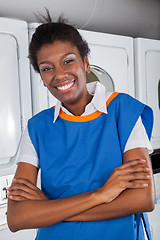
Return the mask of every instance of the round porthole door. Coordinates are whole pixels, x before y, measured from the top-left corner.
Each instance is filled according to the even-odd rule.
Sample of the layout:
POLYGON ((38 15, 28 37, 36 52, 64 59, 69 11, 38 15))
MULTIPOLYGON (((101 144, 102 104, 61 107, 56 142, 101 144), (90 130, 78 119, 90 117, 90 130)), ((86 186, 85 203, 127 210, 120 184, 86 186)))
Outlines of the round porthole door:
POLYGON ((90 73, 86 75, 87 81, 87 83, 94 82, 94 81, 98 81, 102 83, 105 87, 107 92, 114 92, 115 90, 114 83, 111 77, 105 70, 100 67, 95 65, 90 65, 91 69, 90 73))

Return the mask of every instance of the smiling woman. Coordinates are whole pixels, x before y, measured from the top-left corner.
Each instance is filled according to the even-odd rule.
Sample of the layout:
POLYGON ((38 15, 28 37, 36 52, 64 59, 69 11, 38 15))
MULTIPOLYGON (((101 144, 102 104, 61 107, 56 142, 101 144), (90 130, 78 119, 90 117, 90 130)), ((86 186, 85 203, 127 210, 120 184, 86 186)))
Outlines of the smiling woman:
POLYGON ((153 117, 151 108, 145 105, 128 95, 120 93, 107 93, 104 86, 98 82, 86 84, 86 73, 90 73, 90 67, 88 59, 89 48, 76 29, 63 21, 57 22, 52 22, 49 16, 49 22, 39 26, 32 38, 29 50, 29 57, 34 68, 40 75, 45 86, 58 100, 55 106, 39 113, 30 119, 23 137, 17 170, 12 184, 8 191, 9 198, 7 215, 9 228, 14 232, 25 228, 39 228, 36 240, 53 239, 65 240, 108 239, 113 240, 118 239, 129 240, 144 240, 144 233, 142 225, 143 218, 149 240, 150 234, 143 212, 154 210, 155 195, 152 169, 148 152, 153 151, 149 141, 152 131, 153 117), (41 190, 36 185, 38 172, 41 168, 41 190))

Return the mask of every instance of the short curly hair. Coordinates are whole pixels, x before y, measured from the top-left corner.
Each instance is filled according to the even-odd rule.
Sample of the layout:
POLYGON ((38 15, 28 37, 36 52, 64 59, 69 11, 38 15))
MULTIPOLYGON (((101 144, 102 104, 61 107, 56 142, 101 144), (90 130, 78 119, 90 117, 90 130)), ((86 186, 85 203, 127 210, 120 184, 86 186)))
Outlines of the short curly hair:
POLYGON ((44 44, 52 44, 53 42, 58 40, 63 41, 67 41, 71 42, 74 46, 76 46, 79 52, 82 59, 82 60, 89 54, 90 50, 88 44, 82 37, 78 31, 75 27, 67 23, 66 24, 66 20, 61 18, 61 17, 56 21, 58 22, 52 22, 51 18, 48 12, 47 11, 48 17, 49 18, 43 17, 47 23, 44 23, 37 27, 35 32, 32 37, 29 47, 29 58, 31 63, 33 67, 36 72, 40 72, 39 69, 37 62, 37 53, 44 44))

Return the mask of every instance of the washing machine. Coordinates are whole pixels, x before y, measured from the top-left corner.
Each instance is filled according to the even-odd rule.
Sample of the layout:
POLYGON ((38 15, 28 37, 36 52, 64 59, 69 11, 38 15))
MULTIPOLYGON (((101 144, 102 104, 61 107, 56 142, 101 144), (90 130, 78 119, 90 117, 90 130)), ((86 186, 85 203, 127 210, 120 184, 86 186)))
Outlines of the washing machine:
POLYGON ((109 34, 89 31, 79 30, 80 33, 84 39, 88 42, 91 52, 89 56, 89 61, 91 65, 91 74, 95 74, 101 83, 105 86, 107 91, 115 91, 127 93, 133 96, 135 95, 134 82, 134 74, 133 51, 133 39, 130 37, 109 34))
POLYGON ((140 38, 136 38, 138 39, 134 39, 135 64, 135 88, 136 98, 152 107, 154 115, 154 123, 152 135, 151 139, 151 143, 154 149, 154 151, 151 155, 153 169, 155 181, 157 202, 154 212, 148 213, 152 232, 153 236, 153 240, 157 240, 160 239, 160 41, 156 40, 140 38))
MULTIPOLYGON (((89 44, 91 52, 89 56, 89 60, 91 65, 91 73, 87 77, 87 82, 99 80, 105 86, 108 92, 113 91, 128 93, 133 96, 135 96, 134 81, 134 74, 133 43, 133 39, 130 37, 120 36, 101 33, 82 30, 78 30, 82 36, 89 44)), ((31 82, 32 86, 33 106, 33 114, 34 114, 44 109, 55 105, 56 100, 44 87, 39 74, 35 73, 31 66, 31 82)), ((31 23, 33 24, 29 24, 29 32, 30 40, 36 28, 40 24, 36 23, 31 23)))
POLYGON ((20 239, 29 240, 34 239, 35 234, 35 230, 27 230, 18 232, 13 234, 9 230, 6 222, 7 200, 6 192, 7 188, 11 183, 16 169, 16 160, 18 155, 20 140, 28 119, 32 116, 31 101, 30 76, 29 62, 27 57, 28 53, 28 35, 27 22, 4 18, 0 18, 0 87, 0 151, 0 239, 7 240, 22 240, 20 239))

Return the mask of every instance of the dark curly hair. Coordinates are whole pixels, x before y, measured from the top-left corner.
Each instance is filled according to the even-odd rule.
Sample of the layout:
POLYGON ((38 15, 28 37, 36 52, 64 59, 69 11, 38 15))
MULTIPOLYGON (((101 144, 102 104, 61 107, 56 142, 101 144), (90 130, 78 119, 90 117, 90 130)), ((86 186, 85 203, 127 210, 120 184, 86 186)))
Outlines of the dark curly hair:
MULTIPOLYGON (((56 21, 58 22, 53 22, 47 9, 46 8, 47 13, 47 17, 44 17, 41 15, 43 19, 47 23, 44 23, 37 27, 35 32, 32 37, 29 47, 29 58, 32 65, 36 72, 39 72, 39 68, 37 64, 37 53, 44 44, 51 44, 55 41, 58 40, 63 41, 67 41, 71 42, 74 46, 76 46, 79 52, 82 59, 82 60, 89 54, 90 50, 88 44, 82 37, 75 27, 65 22, 67 21, 61 17, 56 21)), ((42 18, 40 21, 42 22, 42 18)))

